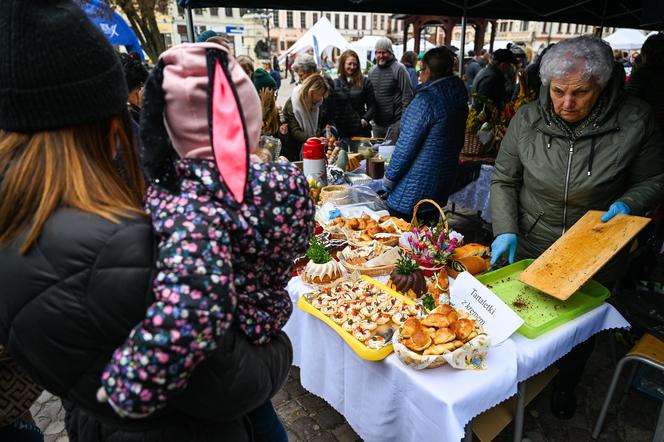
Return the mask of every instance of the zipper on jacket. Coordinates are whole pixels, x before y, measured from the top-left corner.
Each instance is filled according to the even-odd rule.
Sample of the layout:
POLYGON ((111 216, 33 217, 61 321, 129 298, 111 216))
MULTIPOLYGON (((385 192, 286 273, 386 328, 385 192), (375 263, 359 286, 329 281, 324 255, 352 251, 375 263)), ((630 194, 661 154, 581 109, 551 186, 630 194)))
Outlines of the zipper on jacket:
POLYGON ((543 211, 539 211, 535 220, 528 230, 525 235, 525 239, 526 237, 527 239, 544 214, 544 212, 543 211))
POLYGON ((566 174, 565 181, 564 195, 563 218, 563 224, 562 233, 563 235, 566 231, 567 203, 569 186, 569 182, 571 170, 571 166, 574 149, 574 141, 571 141, 570 144, 568 159, 566 174))

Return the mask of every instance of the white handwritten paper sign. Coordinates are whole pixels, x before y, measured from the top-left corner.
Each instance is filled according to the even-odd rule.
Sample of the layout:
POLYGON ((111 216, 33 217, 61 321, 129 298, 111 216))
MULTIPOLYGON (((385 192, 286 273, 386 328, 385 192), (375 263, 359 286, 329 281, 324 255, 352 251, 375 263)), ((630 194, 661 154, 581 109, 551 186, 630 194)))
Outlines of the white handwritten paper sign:
POLYGON ((508 338, 525 322, 490 290, 468 272, 461 272, 450 287, 450 297, 452 305, 457 308, 468 311, 484 328, 491 339, 492 346, 498 345, 508 338))

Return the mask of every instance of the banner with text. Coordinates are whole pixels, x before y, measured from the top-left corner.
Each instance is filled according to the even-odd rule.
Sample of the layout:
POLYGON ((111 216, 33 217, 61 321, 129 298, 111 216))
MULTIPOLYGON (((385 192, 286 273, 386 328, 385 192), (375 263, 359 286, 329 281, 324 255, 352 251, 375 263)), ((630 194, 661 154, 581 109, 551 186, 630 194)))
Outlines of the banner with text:
POLYGON ((525 322, 499 298, 490 290, 468 272, 459 274, 450 288, 450 299, 454 307, 468 311, 484 328, 486 332, 490 337, 492 346, 498 345, 508 338, 525 322))

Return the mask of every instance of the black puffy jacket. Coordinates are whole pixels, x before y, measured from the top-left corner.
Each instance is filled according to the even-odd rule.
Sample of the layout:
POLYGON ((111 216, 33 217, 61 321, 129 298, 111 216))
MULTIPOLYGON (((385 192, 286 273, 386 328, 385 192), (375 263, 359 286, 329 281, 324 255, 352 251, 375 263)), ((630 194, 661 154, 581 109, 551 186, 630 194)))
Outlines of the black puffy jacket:
POLYGON ((371 127, 364 128, 361 123, 362 118, 370 123, 374 115, 375 109, 375 100, 373 88, 367 76, 362 78, 362 87, 354 88, 351 84, 345 77, 340 77, 335 80, 335 87, 332 95, 333 119, 335 125, 339 132, 339 137, 371 136, 371 127))
POLYGON ((253 346, 238 331, 227 334, 216 353, 197 368, 190 380, 188 388, 166 408, 144 419, 120 419, 108 405, 96 402, 96 392, 100 385, 100 376, 114 349, 123 343, 132 327, 144 318, 147 306, 152 302, 151 282, 153 274, 154 240, 149 220, 142 217, 123 219, 117 224, 75 209, 62 208, 51 216, 38 240, 25 255, 19 256, 20 241, 14 246, 0 250, 0 345, 5 345, 18 363, 43 387, 62 398, 67 410, 66 425, 72 442, 159 441, 193 441, 232 440, 251 440, 251 432, 245 414, 268 400, 285 381, 292 359, 292 350, 287 337, 282 333, 267 345, 253 346))

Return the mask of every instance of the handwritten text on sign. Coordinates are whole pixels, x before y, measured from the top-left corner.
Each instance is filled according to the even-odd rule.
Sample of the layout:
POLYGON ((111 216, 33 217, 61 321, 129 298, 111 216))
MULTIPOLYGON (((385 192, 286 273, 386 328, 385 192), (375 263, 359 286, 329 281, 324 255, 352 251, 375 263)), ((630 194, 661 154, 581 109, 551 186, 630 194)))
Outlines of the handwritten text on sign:
POLYGON ((468 272, 459 274, 450 289, 450 298, 453 305, 458 308, 468 311, 484 328, 491 339, 492 345, 498 345, 508 338, 525 322, 490 290, 468 272))

